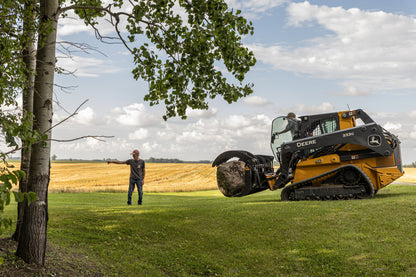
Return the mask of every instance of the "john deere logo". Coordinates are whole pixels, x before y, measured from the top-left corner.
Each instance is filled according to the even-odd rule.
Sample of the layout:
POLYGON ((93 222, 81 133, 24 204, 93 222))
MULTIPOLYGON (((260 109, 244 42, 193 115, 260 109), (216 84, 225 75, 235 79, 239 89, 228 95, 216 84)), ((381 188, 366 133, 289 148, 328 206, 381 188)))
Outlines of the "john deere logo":
POLYGON ((368 138, 368 145, 373 147, 377 147, 381 145, 381 137, 378 135, 370 135, 368 138))

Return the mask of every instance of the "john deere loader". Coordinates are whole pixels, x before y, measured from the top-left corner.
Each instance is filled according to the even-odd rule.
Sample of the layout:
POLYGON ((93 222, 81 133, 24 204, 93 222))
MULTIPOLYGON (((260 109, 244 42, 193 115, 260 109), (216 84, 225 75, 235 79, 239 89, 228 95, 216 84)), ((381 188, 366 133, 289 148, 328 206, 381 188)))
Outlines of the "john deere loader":
POLYGON ((308 200, 368 199, 374 196, 378 190, 386 186, 404 174, 402 166, 399 139, 393 134, 384 129, 370 118, 362 109, 350 111, 301 116, 298 121, 284 115, 276 118, 272 121, 271 136, 271 148, 274 156, 262 155, 254 155, 246 151, 237 150, 224 152, 215 159, 212 165, 217 167, 217 182, 220 190, 226 197, 240 197, 268 189, 273 190, 281 189, 281 199, 285 201, 308 200))

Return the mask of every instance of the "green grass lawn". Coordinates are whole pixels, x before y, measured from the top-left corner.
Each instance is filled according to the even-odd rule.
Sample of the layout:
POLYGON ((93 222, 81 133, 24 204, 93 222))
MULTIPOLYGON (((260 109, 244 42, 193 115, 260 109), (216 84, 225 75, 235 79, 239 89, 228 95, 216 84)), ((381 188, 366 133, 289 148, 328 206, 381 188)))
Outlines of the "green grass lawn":
MULTIPOLYGON (((126 206, 127 193, 75 193, 49 194, 49 211, 48 240, 56 245, 77 252, 100 265, 105 276, 351 276, 416 276, 416 241, 415 237, 416 215, 416 186, 392 185, 380 191, 372 200, 289 202, 280 202, 280 192, 264 192, 241 198, 226 198, 216 191, 177 193, 144 194, 144 206, 126 206)), ((15 216, 16 203, 7 208, 6 215, 15 216)), ((6 232, 3 237, 10 236, 6 232)))

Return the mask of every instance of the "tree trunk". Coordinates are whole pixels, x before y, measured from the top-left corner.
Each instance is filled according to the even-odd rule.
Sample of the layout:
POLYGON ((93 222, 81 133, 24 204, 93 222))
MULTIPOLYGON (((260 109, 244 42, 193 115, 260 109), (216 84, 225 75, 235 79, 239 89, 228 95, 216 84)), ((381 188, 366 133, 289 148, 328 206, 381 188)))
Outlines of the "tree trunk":
MULTIPOLYGON (((48 208, 47 199, 50 171, 50 140, 33 145, 30 166, 27 190, 37 193, 37 200, 29 205, 25 206, 22 225, 16 255, 22 258, 26 263, 33 263, 44 266, 47 235, 48 208)), ((40 0, 40 16, 41 22, 47 25, 47 29, 41 26, 40 30, 46 30, 46 32, 39 33, 36 69, 34 103, 34 130, 51 138, 52 114, 52 107, 54 76, 55 62, 55 51, 57 28, 57 22, 58 0, 40 0)))
MULTIPOLYGON (((27 1, 25 4, 25 10, 28 14, 24 18, 23 36, 26 40, 23 52, 23 61, 26 65, 27 71, 26 75, 27 77, 27 87, 24 89, 22 98, 23 100, 23 111, 24 117, 33 113, 33 104, 34 84, 36 65, 36 57, 35 34, 33 28, 36 18, 35 6, 37 5, 31 1, 27 1)), ((23 148, 21 152, 21 164, 20 169, 25 172, 26 176, 19 181, 19 192, 27 192, 27 182, 29 174, 31 151, 31 147, 23 142, 23 148)), ((18 202, 18 212, 16 229, 12 237, 14 241, 18 241, 23 220, 23 216, 25 202, 18 202)))

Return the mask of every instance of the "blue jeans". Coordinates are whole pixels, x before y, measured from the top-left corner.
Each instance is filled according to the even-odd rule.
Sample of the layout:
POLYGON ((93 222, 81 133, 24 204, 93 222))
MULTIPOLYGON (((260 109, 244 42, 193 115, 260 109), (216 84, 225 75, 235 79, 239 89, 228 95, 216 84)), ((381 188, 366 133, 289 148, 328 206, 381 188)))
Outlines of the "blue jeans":
POLYGON ((143 193, 142 184, 142 179, 130 178, 129 185, 128 196, 128 200, 127 204, 131 204, 131 202, 132 194, 135 188, 135 185, 137 185, 138 195, 138 203, 139 205, 142 204, 143 193))

